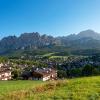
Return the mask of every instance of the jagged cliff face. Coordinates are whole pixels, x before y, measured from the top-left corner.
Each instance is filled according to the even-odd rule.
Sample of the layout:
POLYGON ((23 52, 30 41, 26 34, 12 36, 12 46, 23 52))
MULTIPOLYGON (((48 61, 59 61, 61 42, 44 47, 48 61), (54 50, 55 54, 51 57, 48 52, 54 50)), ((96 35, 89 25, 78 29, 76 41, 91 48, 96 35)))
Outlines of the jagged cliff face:
POLYGON ((91 30, 85 30, 87 31, 83 31, 78 34, 72 34, 68 36, 64 37, 58 37, 54 38, 53 36, 41 35, 37 32, 33 33, 35 32, 31 33, 26 33, 22 34, 18 37, 14 36, 10 36, 3 38, 0 42, 0 54, 2 54, 2 53, 16 50, 25 49, 35 49, 42 48, 46 46, 48 47, 49 46, 65 46, 66 48, 70 48, 74 49, 75 48, 80 49, 84 48, 85 49, 91 49, 93 48, 100 49, 100 34, 95 32, 91 30))
POLYGON ((54 37, 45 35, 40 35, 40 34, 36 32, 37 33, 32 32, 34 33, 27 33, 21 34, 21 36, 20 37, 12 36, 7 37, 3 38, 0 42, 0 52, 3 52, 8 50, 12 50, 23 49, 28 48, 30 49, 33 48, 31 49, 38 48, 45 46, 51 45, 56 43, 56 39, 54 37))

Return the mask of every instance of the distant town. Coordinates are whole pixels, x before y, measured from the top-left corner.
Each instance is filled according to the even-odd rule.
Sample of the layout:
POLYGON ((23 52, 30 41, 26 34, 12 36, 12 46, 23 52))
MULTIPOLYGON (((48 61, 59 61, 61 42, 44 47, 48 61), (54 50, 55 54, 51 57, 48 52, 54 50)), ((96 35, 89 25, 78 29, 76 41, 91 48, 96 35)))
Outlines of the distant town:
POLYGON ((66 56, 65 58, 65 56, 53 58, 51 59, 39 57, 34 60, 26 60, 23 58, 22 60, 22 56, 20 59, 9 59, 1 57, 0 70, 0 80, 41 80, 43 81, 54 80, 68 78, 80 77, 84 76, 99 75, 100 73, 100 57, 97 55, 93 55, 95 56, 66 56))

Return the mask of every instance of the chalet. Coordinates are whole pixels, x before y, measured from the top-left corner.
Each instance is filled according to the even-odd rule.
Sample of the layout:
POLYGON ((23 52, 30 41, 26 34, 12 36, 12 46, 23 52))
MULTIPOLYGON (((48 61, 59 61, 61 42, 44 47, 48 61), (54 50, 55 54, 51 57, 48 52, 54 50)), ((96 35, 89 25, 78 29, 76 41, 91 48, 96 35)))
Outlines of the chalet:
POLYGON ((0 80, 10 80, 11 78, 11 67, 7 64, 5 64, 1 63, 0 66, 0 80))
POLYGON ((23 76, 23 79, 27 79, 36 80, 48 81, 49 80, 56 80, 57 78, 57 70, 53 68, 37 68, 33 70, 34 71, 24 73, 22 76, 23 76))

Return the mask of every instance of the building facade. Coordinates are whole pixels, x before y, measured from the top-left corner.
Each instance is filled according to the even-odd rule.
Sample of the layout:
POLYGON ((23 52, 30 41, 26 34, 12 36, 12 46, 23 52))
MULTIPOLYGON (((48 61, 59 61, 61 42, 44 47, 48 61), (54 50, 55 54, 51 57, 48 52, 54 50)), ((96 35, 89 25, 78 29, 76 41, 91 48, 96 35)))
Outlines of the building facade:
POLYGON ((57 70, 53 68, 37 68, 35 69, 29 73, 30 72, 28 72, 24 74, 23 75, 23 79, 27 79, 36 80, 48 81, 49 80, 56 80, 57 78, 57 70))
POLYGON ((0 66, 0 80, 11 80, 11 67, 7 64, 5 64, 1 63, 0 66))

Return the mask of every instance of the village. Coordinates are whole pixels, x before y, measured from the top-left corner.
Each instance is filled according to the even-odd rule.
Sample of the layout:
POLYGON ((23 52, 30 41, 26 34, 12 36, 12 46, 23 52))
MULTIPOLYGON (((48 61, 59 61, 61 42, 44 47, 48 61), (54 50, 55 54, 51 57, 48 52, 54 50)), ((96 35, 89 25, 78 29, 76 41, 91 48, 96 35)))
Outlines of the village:
MULTIPOLYGON (((51 80, 56 80, 57 78, 57 70, 53 68, 38 68, 32 67, 32 70, 30 71, 26 71, 22 73, 20 77, 22 78, 20 79, 27 80, 40 80, 44 81, 51 80)), ((0 80, 11 80, 12 78, 12 71, 11 66, 8 62, 7 64, 1 63, 0 66, 0 80)))
POLYGON ((100 60, 97 56, 95 57, 79 57, 81 58, 77 57, 70 57, 66 60, 64 59, 62 60, 58 59, 52 60, 48 59, 44 59, 40 58, 39 60, 34 61, 17 59, 13 59, 3 62, 0 63, 0 80, 41 80, 43 81, 56 80, 60 78, 60 79, 65 78, 78 77, 82 76, 83 70, 84 72, 84 67, 88 65, 89 64, 96 74, 99 74, 100 66, 99 68, 100 63, 99 60, 100 60), (92 68, 93 67, 91 66, 95 66, 95 68, 94 70, 94 67, 93 68, 92 68), (98 60, 96 60, 94 59, 98 58, 98 60))

